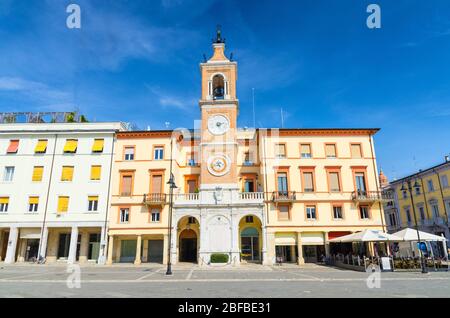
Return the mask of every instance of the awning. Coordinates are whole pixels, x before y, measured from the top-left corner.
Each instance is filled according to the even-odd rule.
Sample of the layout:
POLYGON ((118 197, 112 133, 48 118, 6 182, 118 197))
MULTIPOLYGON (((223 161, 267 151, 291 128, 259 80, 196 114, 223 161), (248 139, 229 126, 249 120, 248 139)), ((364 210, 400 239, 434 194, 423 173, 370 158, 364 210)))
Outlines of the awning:
POLYGON ((77 145, 78 141, 79 140, 69 139, 65 141, 67 142, 66 143, 64 147, 64 152, 67 153, 75 153, 77 149, 77 145))
POLYGON ((24 229, 20 229, 20 238, 23 239, 40 239, 41 234, 41 230, 39 229, 30 229, 22 228, 24 229))
POLYGON ((388 234, 378 230, 367 230, 359 232, 340 237, 330 240, 331 243, 339 243, 362 242, 389 242, 387 241, 396 242, 403 240, 395 235, 388 234))
POLYGON ((47 148, 47 145, 48 141, 46 140, 39 140, 35 148, 35 153, 45 153, 47 148))
POLYGON ((275 245, 278 246, 296 246, 297 244, 297 240, 296 236, 298 236, 294 233, 279 233, 275 235, 275 245))
POLYGON ((416 241, 420 238, 421 241, 444 241, 447 239, 446 238, 425 232, 419 231, 419 235, 418 237, 417 232, 415 229, 407 228, 405 229, 400 231, 393 234, 394 235, 400 238, 404 241, 416 241))
POLYGON ((92 150, 92 152, 103 152, 104 144, 104 139, 95 139, 94 142, 92 150))
POLYGON ((19 140, 11 140, 8 149, 7 147, 7 152, 8 154, 17 153, 19 145, 19 140))
POLYGON ((309 233, 301 233, 301 235, 302 245, 323 245, 325 244, 324 235, 322 232, 313 232, 309 233))

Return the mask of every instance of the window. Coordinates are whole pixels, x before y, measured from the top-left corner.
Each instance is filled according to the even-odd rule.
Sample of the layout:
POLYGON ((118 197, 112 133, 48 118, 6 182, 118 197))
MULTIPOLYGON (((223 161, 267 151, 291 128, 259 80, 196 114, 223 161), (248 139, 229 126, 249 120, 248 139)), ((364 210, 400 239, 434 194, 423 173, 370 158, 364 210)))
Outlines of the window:
POLYGON ((326 144, 325 146, 326 158, 335 158, 337 157, 336 150, 336 145, 334 144, 326 144))
POLYGON ((101 166, 96 165, 92 165, 94 166, 91 166, 91 180, 93 181, 97 181, 101 179, 101 166))
POLYGON ((5 167, 5 171, 3 181, 8 182, 12 182, 14 177, 14 175, 15 167, 5 167))
POLYGON ((18 151, 19 144, 19 140, 10 140, 10 143, 7 149, 7 154, 16 154, 18 151))
POLYGON ((121 196, 131 196, 132 192, 132 188, 133 176, 131 175, 124 175, 122 176, 121 189, 121 196))
POLYGON ((286 158, 286 145, 284 144, 276 144, 275 147, 275 157, 278 158, 286 158))
POLYGON ((0 197, 0 212, 6 212, 8 211, 9 201, 9 197, 0 197))
POLYGON ((188 217, 188 224, 196 224, 196 220, 195 217, 188 217))
POLYGON ((301 154, 301 158, 305 158, 304 159, 308 158, 312 158, 311 145, 309 144, 301 144, 300 148, 301 154))
POLYGON ((32 181, 35 182, 41 182, 43 177, 43 173, 44 167, 40 166, 36 166, 33 168, 32 181))
POLYGON ((340 186, 339 173, 337 172, 331 172, 329 173, 330 191, 333 192, 340 192, 340 186))
POLYGON ((193 179, 190 178, 186 180, 187 192, 188 193, 195 193, 198 191, 197 182, 197 178, 193 179))
POLYGON ((254 219, 253 220, 253 216, 246 216, 245 220, 247 224, 248 223, 253 223, 254 219))
POLYGON ((158 194, 163 193, 163 176, 160 174, 153 174, 151 178, 151 193, 155 193, 158 194))
POLYGON ((363 219, 368 219, 370 218, 369 213, 369 207, 367 206, 360 206, 359 211, 360 209, 360 218, 363 219))
POLYGON ((244 181, 244 192, 248 193, 249 192, 255 192, 255 183, 254 179, 250 178, 246 178, 244 181))
POLYGON ((411 214, 409 209, 410 208, 406 209, 405 213, 406 211, 406 214, 407 222, 410 223, 411 223, 411 214))
POLYGON ((134 160, 135 154, 135 148, 133 147, 125 147, 124 156, 124 160, 126 161, 130 161, 134 160))
POLYGON ((303 172, 303 191, 306 192, 314 192, 314 181, 313 172, 303 172))
POLYGON ((164 158, 164 148, 162 147, 155 147, 154 152, 154 160, 163 160, 164 158))
POLYGON ((253 165, 253 163, 251 159, 251 155, 250 151, 248 151, 244 153, 244 164, 245 166, 249 166, 253 165))
POLYGON ((73 180, 74 167, 72 166, 63 166, 62 170, 61 181, 70 182, 73 180))
POLYGON ((129 208, 121 208, 120 211, 120 220, 119 218, 120 223, 129 223, 130 213, 129 208))
POLYGON ((76 153, 77 149, 78 141, 77 139, 67 139, 63 151, 65 153, 76 153))
POLYGON ((420 195, 421 193, 420 187, 415 187, 415 193, 416 195, 420 195))
POLYGON ((58 199, 58 203, 57 212, 60 213, 65 213, 68 211, 69 203, 69 197, 67 196, 59 196, 58 199))
POLYGON ((38 140, 38 141, 35 148, 35 153, 38 154, 42 154, 46 153, 48 140, 38 140))
POLYGON ((333 206, 333 218, 336 219, 343 219, 342 208, 342 206, 333 206))
POLYGON ((443 188, 445 188, 449 187, 448 179, 447 175, 442 175, 441 178, 441 183, 443 188))
POLYGON ((366 173, 360 172, 356 173, 355 175, 356 191, 357 189, 358 193, 365 194, 366 192, 365 174, 366 173))
POLYGON ((195 159, 195 153, 190 153, 189 155, 188 153, 187 164, 189 166, 197 166, 197 163, 195 159))
POLYGON ((351 157, 354 158, 362 158, 362 154, 361 145, 359 144, 351 144, 351 157))
POLYGON ((151 210, 151 222, 160 222, 160 216, 161 212, 160 210, 155 208, 151 210))
POLYGON ((306 206, 306 218, 309 220, 315 220, 316 218, 316 207, 314 206, 306 206))
POLYGON ((407 199, 407 191, 402 191, 402 195, 403 199, 407 199))
POLYGON ((427 183, 429 192, 433 192, 434 191, 434 187, 433 180, 429 179, 431 180, 427 180, 427 183))
POLYGON ((283 173, 278 173, 277 175, 277 179, 278 193, 281 194, 287 195, 288 191, 287 173, 283 173))
POLYGON ((425 207, 421 206, 420 205, 419 210, 421 220, 425 220, 425 213, 424 208, 425 207))
POLYGON ((282 220, 281 221, 285 220, 289 220, 289 206, 287 205, 280 205, 279 208, 278 216, 278 220, 282 220))
POLYGON ((435 203, 431 205, 434 217, 436 218, 439 217, 439 208, 437 204, 435 203))
POLYGON ((29 197, 29 207, 28 211, 31 212, 36 212, 38 211, 39 197, 33 196, 31 197, 29 197))
POLYGON ((98 200, 99 200, 98 196, 89 196, 88 199, 88 211, 93 212, 98 211, 98 200))
POLYGON ((392 226, 396 226, 396 219, 395 214, 389 214, 389 219, 391 227, 392 226))
POLYGON ((225 81, 223 76, 219 74, 218 74, 214 76, 212 82, 212 87, 213 99, 216 100, 222 100, 224 99, 225 91, 225 81))
POLYGON ((104 148, 104 139, 95 139, 93 144, 92 151, 94 153, 102 153, 104 148))

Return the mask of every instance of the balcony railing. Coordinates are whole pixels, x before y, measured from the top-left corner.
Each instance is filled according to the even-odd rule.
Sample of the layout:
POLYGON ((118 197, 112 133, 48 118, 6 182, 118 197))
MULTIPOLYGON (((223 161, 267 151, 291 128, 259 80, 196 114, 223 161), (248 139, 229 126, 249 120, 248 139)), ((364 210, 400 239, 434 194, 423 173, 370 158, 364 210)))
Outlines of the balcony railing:
POLYGON ((166 204, 167 199, 167 195, 164 193, 152 193, 148 194, 144 194, 143 201, 144 204, 151 205, 162 205, 166 204))
POLYGON ((239 193, 239 199, 242 200, 254 201, 255 200, 264 200, 264 193, 262 192, 241 192, 243 193, 239 193))
POLYGON ((174 194, 174 201, 198 201, 199 199, 199 193, 183 193, 179 194, 174 194))
POLYGON ((352 193, 352 199, 354 202, 365 203, 386 202, 392 200, 392 195, 385 192, 377 191, 357 191, 352 193))
POLYGON ((282 191, 272 192, 272 201, 278 203, 289 202, 287 203, 292 202, 296 200, 296 192, 286 191, 287 192, 282 191))

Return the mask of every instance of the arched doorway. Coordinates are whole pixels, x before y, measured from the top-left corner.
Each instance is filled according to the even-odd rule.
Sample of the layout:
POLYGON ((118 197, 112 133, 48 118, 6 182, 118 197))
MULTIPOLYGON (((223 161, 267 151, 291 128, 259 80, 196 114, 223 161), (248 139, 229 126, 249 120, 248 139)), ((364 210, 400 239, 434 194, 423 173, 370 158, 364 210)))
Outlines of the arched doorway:
POLYGON ((242 261, 251 262, 261 262, 262 258, 261 252, 262 242, 261 221, 256 216, 248 215, 241 219, 239 226, 240 239, 241 259, 242 261))
POLYGON ((181 219, 178 223, 178 256, 179 262, 189 262, 196 263, 198 259, 199 231, 199 224, 196 218, 191 216, 186 216, 181 219))

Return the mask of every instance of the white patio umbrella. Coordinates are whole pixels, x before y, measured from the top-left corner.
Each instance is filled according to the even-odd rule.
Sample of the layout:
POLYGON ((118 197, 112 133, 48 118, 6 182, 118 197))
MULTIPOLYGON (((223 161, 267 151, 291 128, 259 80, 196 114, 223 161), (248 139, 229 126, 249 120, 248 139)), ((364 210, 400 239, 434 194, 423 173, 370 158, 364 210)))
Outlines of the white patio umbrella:
POLYGON ((402 238, 400 238, 395 235, 388 234, 378 230, 374 230, 366 229, 365 231, 359 232, 336 238, 329 241, 331 243, 339 243, 362 242, 383 242, 392 241, 396 242, 398 241, 402 241, 402 238))
MULTIPOLYGON (((403 241, 418 241, 418 237, 417 232, 415 229, 407 228, 405 229, 400 231, 393 234, 394 235, 398 237, 403 241)), ((436 235, 425 232, 419 231, 420 240, 423 241, 446 241, 446 239, 447 238, 436 235)))

